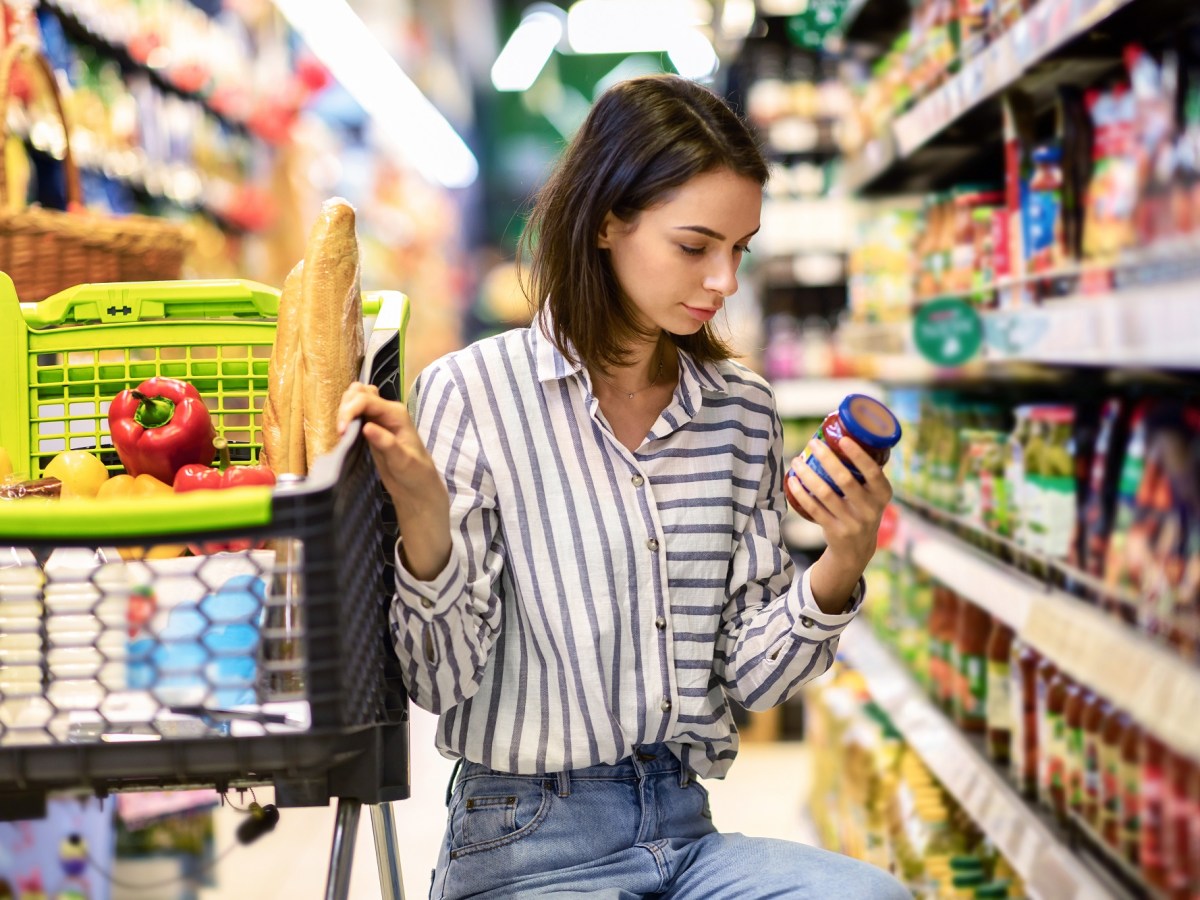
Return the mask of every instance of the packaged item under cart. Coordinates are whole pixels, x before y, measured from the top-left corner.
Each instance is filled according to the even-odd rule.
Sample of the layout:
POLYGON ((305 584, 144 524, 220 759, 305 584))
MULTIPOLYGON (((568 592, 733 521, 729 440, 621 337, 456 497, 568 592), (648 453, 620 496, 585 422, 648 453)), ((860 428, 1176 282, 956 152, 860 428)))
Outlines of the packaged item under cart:
MULTIPOLYGON (((387 635, 396 524, 358 425, 354 422, 333 451, 317 460, 307 477, 233 490, 89 499, 0 499, 0 619, 5 625, 0 643, 0 806, 6 819, 39 817, 49 791, 84 788, 101 794, 135 787, 275 785, 277 805, 325 805, 332 796, 376 804, 408 793, 406 703, 387 635), (249 549, 186 555, 187 547, 230 546, 249 549)), ((261 418, 280 292, 256 283, 235 280, 82 285, 35 304, 19 304, 10 279, 0 274, 0 341, 13 364, 0 385, 0 439, 20 479, 37 480, 54 457, 65 450, 86 450, 114 472, 121 467, 108 430, 107 405, 117 393, 158 375, 186 380, 199 391, 236 464, 254 463, 262 442, 261 418)), ((364 295, 368 339, 361 377, 398 400, 407 300, 398 293, 364 295)))

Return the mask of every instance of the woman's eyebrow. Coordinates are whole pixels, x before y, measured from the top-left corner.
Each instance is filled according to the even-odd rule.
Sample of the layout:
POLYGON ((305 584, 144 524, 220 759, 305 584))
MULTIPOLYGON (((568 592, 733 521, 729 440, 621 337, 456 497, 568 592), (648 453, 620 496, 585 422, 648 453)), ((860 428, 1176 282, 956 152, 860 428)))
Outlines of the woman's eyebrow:
MULTIPOLYGON (((687 225, 685 226, 679 226, 674 230, 687 230, 695 232, 714 239, 723 241, 726 239, 724 235, 712 229, 702 225, 687 225)), ((762 226, 758 226, 744 238, 748 239, 756 235, 762 226)))

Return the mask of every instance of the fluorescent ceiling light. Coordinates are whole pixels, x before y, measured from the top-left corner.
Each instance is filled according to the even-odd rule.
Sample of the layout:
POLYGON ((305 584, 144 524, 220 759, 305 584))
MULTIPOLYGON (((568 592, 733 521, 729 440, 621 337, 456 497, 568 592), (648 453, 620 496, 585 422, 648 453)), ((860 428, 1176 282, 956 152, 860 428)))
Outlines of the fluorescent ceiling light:
POLYGON ((446 119, 421 92, 344 0, 273 0, 276 6, 317 57, 372 118, 379 130, 406 160, 427 179, 449 188, 461 188, 471 185, 479 175, 478 163, 466 144, 446 119))
POLYGON ((548 4, 538 4, 525 12, 520 23, 493 64, 491 75, 494 87, 499 91, 526 91, 532 86, 564 35, 564 17, 561 10, 548 4))
POLYGON ((764 16, 783 16, 798 15, 805 12, 808 8, 809 4, 808 0, 760 0, 759 5, 764 16))
POLYGON ((568 41, 573 52, 581 54, 621 54, 667 51, 676 43, 681 32, 703 24, 696 5, 688 0, 578 0, 568 11, 568 41))
POLYGON ((749 36, 755 22, 756 14, 754 0, 725 0, 722 13, 720 30, 724 37, 736 40, 742 40, 749 36))

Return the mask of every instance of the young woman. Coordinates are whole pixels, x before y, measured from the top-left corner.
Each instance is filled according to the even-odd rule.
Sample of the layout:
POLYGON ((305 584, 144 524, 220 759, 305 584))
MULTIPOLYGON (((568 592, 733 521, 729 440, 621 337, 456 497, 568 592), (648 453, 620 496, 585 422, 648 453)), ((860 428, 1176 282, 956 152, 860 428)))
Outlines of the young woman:
POLYGON ((738 751, 731 702, 759 711, 780 703, 831 664, 840 634, 862 604, 862 578, 891 489, 880 467, 847 439, 841 444, 867 480, 861 485, 823 444, 813 448, 845 497, 799 464, 786 489, 825 532, 829 548, 807 572, 796 577, 780 535, 785 482, 780 423, 768 384, 737 362, 708 325, 737 287, 736 271, 758 226, 767 167, 745 126, 716 95, 682 78, 659 76, 621 82, 600 98, 538 198, 530 225, 532 262, 527 283, 538 309, 532 326, 483 341, 430 365, 412 387, 409 412, 363 385, 352 386, 339 409, 341 427, 358 416, 398 515, 400 534, 392 632, 413 702, 440 715, 438 748, 463 762, 449 801, 449 820, 431 897, 901 898, 909 893, 882 871, 843 856, 792 843, 717 832, 699 778, 724 776, 738 751))

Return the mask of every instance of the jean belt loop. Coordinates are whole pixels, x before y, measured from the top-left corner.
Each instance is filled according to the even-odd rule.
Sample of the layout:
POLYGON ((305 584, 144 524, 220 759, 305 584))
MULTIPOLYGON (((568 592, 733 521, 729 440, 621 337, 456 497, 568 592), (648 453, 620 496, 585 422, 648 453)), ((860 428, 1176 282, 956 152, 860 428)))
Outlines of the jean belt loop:
POLYGON ((680 767, 680 788, 687 788, 691 781, 691 774, 687 768, 681 762, 680 767))
POLYGON ((463 766, 464 758, 460 756, 456 761, 453 768, 446 791, 445 804, 448 808, 451 803, 454 788, 456 780, 463 766))
POLYGON ((557 772, 558 792, 558 796, 564 798, 569 797, 571 790, 571 781, 569 771, 564 770, 557 772))

